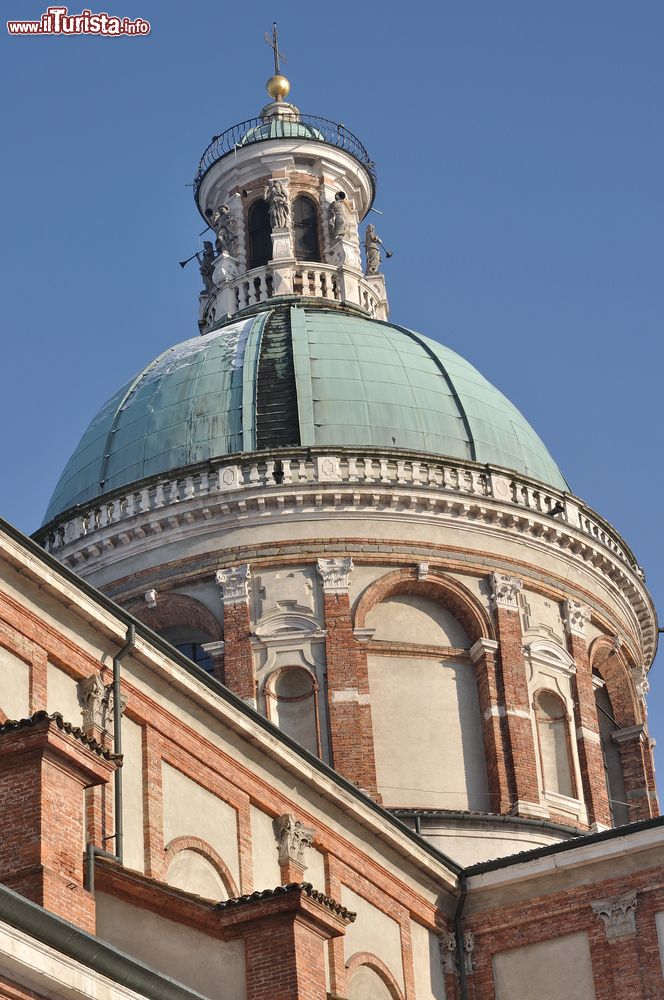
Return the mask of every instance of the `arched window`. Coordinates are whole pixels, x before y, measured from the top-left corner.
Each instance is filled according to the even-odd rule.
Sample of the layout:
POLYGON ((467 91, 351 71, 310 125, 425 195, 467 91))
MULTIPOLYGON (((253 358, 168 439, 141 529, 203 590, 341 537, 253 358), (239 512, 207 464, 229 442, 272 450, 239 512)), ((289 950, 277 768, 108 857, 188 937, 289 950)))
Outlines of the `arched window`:
POLYGON ((541 690, 537 695, 535 701, 535 710, 543 784, 545 792, 555 793, 569 797, 577 797, 573 775, 569 742, 567 712, 563 701, 551 691, 541 690))
POLYGON ((264 199, 256 199, 249 208, 248 217, 249 241, 249 258, 250 268, 265 266, 272 258, 272 249, 271 230, 268 205, 264 199))
POLYGON ((317 208, 315 201, 306 195, 299 195, 294 200, 292 209, 293 217, 293 227, 294 251, 296 259, 307 261, 321 261, 318 233, 317 208))
POLYGON ((319 733, 317 695, 318 688, 314 676, 302 667, 293 666, 279 669, 269 676, 265 688, 267 717, 285 733, 290 736, 306 749, 319 756, 321 752, 319 733))
POLYGON ((213 665, 211 656, 202 646, 213 640, 200 629, 179 625, 165 628, 159 630, 159 634, 174 646, 189 659, 207 672, 212 672, 213 665))
POLYGON ((620 728, 616 722, 613 707, 606 687, 602 686, 595 691, 595 695, 600 736, 603 755, 608 796, 613 821, 615 825, 622 825, 629 822, 629 808, 627 804, 623 770, 619 748, 612 738, 612 733, 620 728))

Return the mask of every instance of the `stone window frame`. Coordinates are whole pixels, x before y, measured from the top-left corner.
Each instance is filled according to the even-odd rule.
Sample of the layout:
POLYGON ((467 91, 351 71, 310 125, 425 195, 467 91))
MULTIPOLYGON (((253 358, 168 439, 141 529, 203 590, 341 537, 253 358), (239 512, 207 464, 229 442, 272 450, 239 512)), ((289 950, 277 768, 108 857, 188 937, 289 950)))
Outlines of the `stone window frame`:
POLYGON ((566 649, 554 640, 535 637, 524 646, 524 652, 529 670, 528 682, 531 711, 531 722, 536 753, 537 775, 541 804, 554 812, 566 814, 581 823, 587 823, 588 818, 583 791, 582 776, 575 731, 573 697, 573 681, 576 670, 576 665, 566 649), (574 796, 569 796, 545 788, 539 727, 537 721, 537 697, 542 690, 557 697, 564 706, 566 723, 565 732, 574 796))

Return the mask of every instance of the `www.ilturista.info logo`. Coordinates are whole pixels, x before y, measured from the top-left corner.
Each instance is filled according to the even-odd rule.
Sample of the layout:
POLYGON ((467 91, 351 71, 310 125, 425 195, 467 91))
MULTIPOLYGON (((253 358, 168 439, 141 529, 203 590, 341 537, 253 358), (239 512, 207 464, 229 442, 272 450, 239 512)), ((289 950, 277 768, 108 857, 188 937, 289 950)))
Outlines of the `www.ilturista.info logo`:
POLYGON ((6 21, 9 35, 57 35, 61 34, 74 35, 87 34, 113 37, 146 35, 150 33, 150 23, 144 19, 113 16, 105 12, 94 14, 89 9, 85 9, 78 14, 69 14, 68 7, 48 7, 38 21, 6 21))

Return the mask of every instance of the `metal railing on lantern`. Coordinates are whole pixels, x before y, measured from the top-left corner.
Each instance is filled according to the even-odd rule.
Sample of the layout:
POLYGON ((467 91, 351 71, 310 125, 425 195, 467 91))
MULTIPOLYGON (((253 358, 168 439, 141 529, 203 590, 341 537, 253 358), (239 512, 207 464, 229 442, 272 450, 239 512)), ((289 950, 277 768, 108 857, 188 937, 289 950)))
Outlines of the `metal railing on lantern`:
POLYGON ((340 148, 354 157, 366 170, 370 177, 374 192, 376 188, 375 165, 361 141, 342 124, 321 117, 297 113, 297 116, 283 116, 266 118, 258 117, 236 124, 213 138, 202 157, 194 181, 194 192, 196 196, 203 178, 212 165, 231 153, 258 142, 279 139, 297 139, 322 142, 340 148))

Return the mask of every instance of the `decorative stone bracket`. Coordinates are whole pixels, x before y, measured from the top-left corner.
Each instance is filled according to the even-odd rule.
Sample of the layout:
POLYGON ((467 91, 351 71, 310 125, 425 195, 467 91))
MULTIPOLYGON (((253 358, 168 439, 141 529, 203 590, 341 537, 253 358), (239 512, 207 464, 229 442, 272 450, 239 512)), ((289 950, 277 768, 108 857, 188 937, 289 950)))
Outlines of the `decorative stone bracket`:
POLYGON ((603 921, 607 941, 636 935, 636 891, 596 901, 591 904, 593 912, 603 921))
POLYGON ((303 871, 307 868, 305 861, 305 852, 312 844, 315 834, 314 829, 306 826, 291 814, 283 814, 275 819, 274 824, 278 847, 279 865, 297 864, 303 871))

